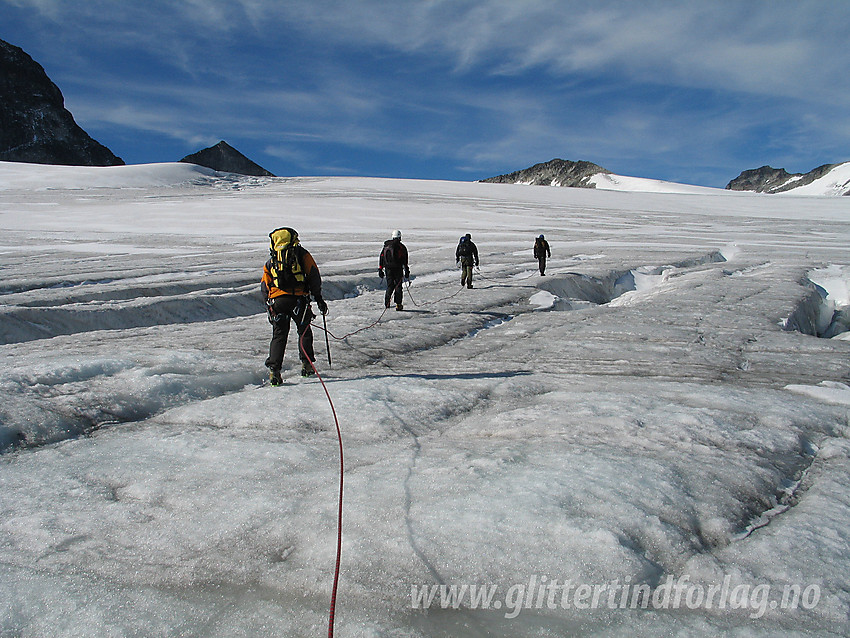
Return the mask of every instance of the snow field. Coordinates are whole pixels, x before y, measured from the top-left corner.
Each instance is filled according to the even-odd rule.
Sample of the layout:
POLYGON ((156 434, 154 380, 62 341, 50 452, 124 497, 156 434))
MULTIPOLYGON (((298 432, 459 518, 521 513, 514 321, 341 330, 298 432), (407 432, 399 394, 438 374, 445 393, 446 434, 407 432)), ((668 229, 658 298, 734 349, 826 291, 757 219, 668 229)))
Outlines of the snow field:
POLYGON ((81 192, 39 190, 34 175, 29 189, 0 191, 0 220, 5 233, 0 424, 9 442, 0 462, 0 590, 3 633, 33 635, 307 636, 326 631, 336 532, 337 446, 330 408, 317 381, 296 379, 297 355, 287 348, 284 388, 262 386, 269 329, 256 288, 269 230, 291 221, 323 270, 330 331, 341 337, 375 321, 383 310, 383 290, 376 276, 377 250, 393 228, 401 228, 411 253, 412 283, 405 293, 405 312, 388 311, 377 326, 331 343, 334 366, 328 369, 322 333, 316 330, 318 364, 340 417, 346 452, 344 548, 336 631, 338 636, 842 635, 850 601, 847 590, 848 344, 840 339, 818 339, 790 326, 790 318, 813 315, 818 290, 840 290, 848 229, 844 210, 829 199, 807 203, 809 219, 802 219, 797 200, 738 196, 600 192, 406 181, 337 179, 226 181, 184 185, 85 188, 81 192), (628 583, 660 590, 667 577, 684 578, 706 590, 728 578, 733 585, 817 585, 821 594, 814 609, 752 608, 610 609, 528 605, 509 619, 509 588, 528 582, 628 583), (412 586, 494 584, 501 607, 412 608, 412 586), (460 290, 453 245, 468 229, 482 254, 474 290, 460 290), (545 278, 536 275, 530 244, 542 230, 554 250, 545 278), (64 211, 62 219, 42 209, 52 200, 64 211), (812 211, 820 233, 811 237, 812 211))

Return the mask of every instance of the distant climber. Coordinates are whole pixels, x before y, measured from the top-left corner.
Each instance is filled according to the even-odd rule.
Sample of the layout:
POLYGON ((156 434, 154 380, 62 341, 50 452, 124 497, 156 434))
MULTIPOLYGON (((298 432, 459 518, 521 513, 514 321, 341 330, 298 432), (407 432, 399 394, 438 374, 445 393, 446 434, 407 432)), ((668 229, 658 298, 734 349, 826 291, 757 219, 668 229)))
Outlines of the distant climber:
POLYGON ((456 250, 456 260, 462 269, 461 286, 465 286, 470 289, 473 288, 472 280, 473 276, 473 267, 479 267, 479 259, 477 247, 471 240, 471 235, 468 233, 461 238, 456 250))
POLYGON ((541 276, 545 275, 546 262, 547 256, 551 258, 551 253, 549 245, 545 239, 543 233, 536 238, 534 245, 534 256, 538 261, 539 271, 541 276))
POLYGON ((390 308, 391 299, 395 304, 398 311, 403 310, 403 294, 402 287, 403 279, 409 279, 410 275, 408 264, 408 250, 401 241, 401 230, 395 230, 392 234, 392 238, 385 241, 379 259, 379 277, 383 279, 386 274, 385 308, 390 308))

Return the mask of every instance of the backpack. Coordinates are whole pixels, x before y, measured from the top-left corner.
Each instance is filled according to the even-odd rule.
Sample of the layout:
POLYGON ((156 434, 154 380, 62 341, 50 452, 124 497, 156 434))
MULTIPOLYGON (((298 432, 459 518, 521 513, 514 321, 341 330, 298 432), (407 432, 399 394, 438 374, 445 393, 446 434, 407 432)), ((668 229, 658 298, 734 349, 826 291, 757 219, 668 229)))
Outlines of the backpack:
POLYGON ((402 267, 402 260, 398 254, 399 250, 399 247, 397 242, 391 240, 384 244, 381 255, 384 267, 388 270, 398 269, 402 267))
POLYGON ((457 254, 460 256, 468 257, 473 255, 472 242, 465 239, 467 238, 462 238, 457 250, 457 254))
POLYGON ((303 287, 305 280, 305 275, 301 253, 303 249, 300 245, 296 231, 290 228, 284 227, 275 230, 270 233, 270 271, 274 287, 283 290, 293 291, 297 287, 303 287))
POLYGON ((543 256, 545 253, 545 240, 540 240, 542 239, 536 237, 534 247, 534 256, 537 257, 543 256))

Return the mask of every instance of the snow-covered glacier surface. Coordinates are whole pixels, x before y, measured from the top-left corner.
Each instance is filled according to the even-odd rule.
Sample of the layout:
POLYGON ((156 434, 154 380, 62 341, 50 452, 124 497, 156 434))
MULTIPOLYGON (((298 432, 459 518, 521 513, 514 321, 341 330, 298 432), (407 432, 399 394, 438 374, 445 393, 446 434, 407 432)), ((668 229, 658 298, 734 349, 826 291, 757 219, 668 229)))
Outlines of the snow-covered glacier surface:
POLYGON ((345 452, 343 544, 335 636, 472 636, 847 635, 850 555, 850 346, 841 327, 847 300, 850 212, 846 198, 775 197, 725 192, 631 192, 355 178, 245 179, 173 165, 78 169, 0 164, 0 449, 0 636, 309 636, 326 633, 335 557, 339 460, 333 413, 318 379, 300 380, 294 345, 286 352, 283 388, 264 385, 269 328, 257 286, 271 229, 293 225, 323 271, 332 365, 316 319, 317 364, 338 414, 345 452), (376 255, 396 227, 409 249, 412 276, 402 312, 384 310, 376 255), (482 261, 472 289, 461 289, 453 251, 460 235, 470 232, 482 261), (538 275, 531 244, 543 232, 553 248, 545 278, 538 275))

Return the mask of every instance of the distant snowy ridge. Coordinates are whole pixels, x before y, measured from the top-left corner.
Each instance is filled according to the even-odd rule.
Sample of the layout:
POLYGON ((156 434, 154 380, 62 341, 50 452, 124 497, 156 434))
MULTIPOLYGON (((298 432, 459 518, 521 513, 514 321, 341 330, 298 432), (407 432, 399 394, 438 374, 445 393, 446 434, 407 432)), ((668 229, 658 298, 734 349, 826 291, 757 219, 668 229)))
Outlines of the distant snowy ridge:
POLYGON ((600 173, 590 177, 588 181, 595 188, 602 190, 609 190, 650 193, 675 193, 679 194, 698 193, 705 194, 716 193, 722 189, 684 184, 653 179, 615 175, 611 173, 600 173))
MULTIPOLYGON (((653 179, 617 175, 602 167, 590 162, 554 159, 518 171, 481 180, 487 183, 515 184, 586 188, 646 193, 707 194, 722 189, 685 184, 653 179)), ((806 174, 790 174, 783 169, 774 169, 768 166, 743 172, 728 184, 725 190, 765 193, 784 193, 793 191, 792 195, 817 196, 840 196, 850 194, 850 161, 841 164, 823 165, 806 174)))
MULTIPOLYGON (((229 183, 233 181, 261 183, 273 178, 248 176, 222 172, 198 165, 180 162, 100 167, 77 167, 0 161, 0 190, 38 190, 102 188, 138 188, 195 184, 229 183)), ((671 194, 706 194, 751 195, 738 189, 723 189, 684 184, 647 178, 616 175, 592 163, 567 162, 557 160, 573 166, 567 169, 572 177, 562 179, 551 173, 551 161, 547 178, 534 179, 531 169, 482 181, 491 183, 535 185, 568 186, 611 191, 671 194), (516 182, 508 179, 512 175, 518 176, 516 182)), ((837 196, 850 194, 850 162, 835 165, 816 179, 809 181, 797 177, 792 180, 801 182, 799 186, 783 191, 783 195, 818 196, 837 196)))
POLYGON ((784 169, 775 169, 769 166, 744 171, 727 185, 727 190, 750 191, 775 194, 792 192, 796 195, 832 196, 842 196, 850 194, 850 162, 835 164, 826 164, 818 167, 807 173, 790 174, 784 169))
POLYGON ((103 167, 83 167, 33 164, 14 162, 0 162, 0 190, 24 189, 29 190, 107 188, 135 188, 161 186, 171 186, 189 183, 205 182, 222 174, 208 168, 186 163, 162 163, 138 165, 127 165, 103 167))
POLYGON ((554 159, 516 172, 485 179, 480 181, 489 183, 536 185, 562 187, 590 188, 594 189, 654 193, 708 193, 715 192, 720 189, 668 182, 661 180, 616 175, 604 168, 591 162, 554 159))
POLYGON ((783 190, 783 194, 825 196, 843 196, 850 195, 850 161, 840 164, 834 165, 822 176, 806 183, 805 176, 799 178, 800 184, 796 186, 790 184, 792 180, 785 184, 790 186, 787 190, 783 190))

